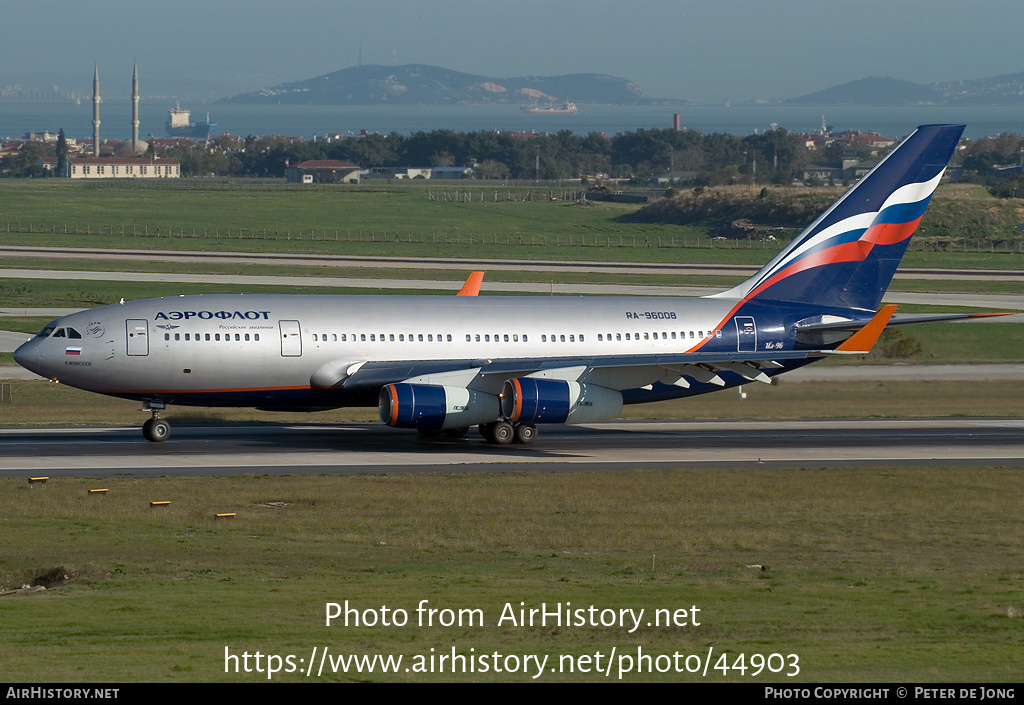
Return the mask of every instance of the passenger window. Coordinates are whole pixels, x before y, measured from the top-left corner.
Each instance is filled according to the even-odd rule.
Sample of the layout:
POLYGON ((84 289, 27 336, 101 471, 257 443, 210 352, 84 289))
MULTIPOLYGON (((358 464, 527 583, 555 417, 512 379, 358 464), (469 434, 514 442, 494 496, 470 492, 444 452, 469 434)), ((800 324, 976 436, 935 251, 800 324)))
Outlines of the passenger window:
POLYGON ((245 341, 249 341, 250 339, 250 335, 251 334, 248 333, 244 334, 244 339, 245 341))
POLYGON ((260 339, 259 335, 260 334, 256 333, 254 335, 254 341, 259 341, 260 339))
POLYGON ((509 336, 508 334, 504 334, 504 338, 503 336, 504 342, 509 342, 509 336))
POLYGON ((547 337, 545 333, 543 336, 542 334, 542 342, 547 342, 547 337))
POLYGON ((562 334, 560 336, 560 342, 565 342, 565 336, 566 335, 562 334))
POLYGON ((528 337, 525 333, 523 336, 523 342, 528 342, 528 337))
POLYGON ((418 341, 421 342, 423 341, 423 334, 418 334, 418 341))
POLYGON ((447 341, 450 342, 452 341, 452 337, 451 334, 447 334, 447 341))
POLYGON ((169 341, 170 339, 170 335, 169 333, 165 333, 164 336, 165 341, 169 341))
POLYGON ((221 334, 217 333, 216 335, 215 333, 215 339, 216 341, 220 341, 221 339, 221 334))

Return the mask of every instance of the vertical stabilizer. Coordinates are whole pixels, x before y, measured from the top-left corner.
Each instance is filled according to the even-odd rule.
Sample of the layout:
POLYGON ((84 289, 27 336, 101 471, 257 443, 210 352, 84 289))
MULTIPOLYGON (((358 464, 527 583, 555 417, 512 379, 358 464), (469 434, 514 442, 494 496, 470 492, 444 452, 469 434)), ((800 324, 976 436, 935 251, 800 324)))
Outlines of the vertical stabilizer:
POLYGON ((964 129, 964 125, 932 125, 920 127, 847 192, 755 275, 740 285, 715 296, 728 298, 778 300, 847 308, 876 309, 943 174, 964 129))

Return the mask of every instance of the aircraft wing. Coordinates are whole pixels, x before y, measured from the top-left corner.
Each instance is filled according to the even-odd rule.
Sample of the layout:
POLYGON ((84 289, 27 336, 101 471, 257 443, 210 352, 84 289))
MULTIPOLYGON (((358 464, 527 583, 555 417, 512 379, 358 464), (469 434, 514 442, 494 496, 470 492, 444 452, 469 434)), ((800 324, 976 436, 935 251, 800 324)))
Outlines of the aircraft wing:
POLYGON ((719 373, 732 372, 748 380, 770 383, 770 377, 764 372, 784 368, 783 362, 819 358, 828 353, 818 350, 753 353, 694 353, 609 356, 569 356, 557 359, 545 358, 517 358, 482 360, 367 362, 336 385, 347 393, 376 394, 384 385, 401 382, 405 383, 454 386, 497 393, 507 379, 525 376, 587 383, 618 390, 646 387, 658 381, 686 388, 693 381, 721 386, 725 384, 719 373))

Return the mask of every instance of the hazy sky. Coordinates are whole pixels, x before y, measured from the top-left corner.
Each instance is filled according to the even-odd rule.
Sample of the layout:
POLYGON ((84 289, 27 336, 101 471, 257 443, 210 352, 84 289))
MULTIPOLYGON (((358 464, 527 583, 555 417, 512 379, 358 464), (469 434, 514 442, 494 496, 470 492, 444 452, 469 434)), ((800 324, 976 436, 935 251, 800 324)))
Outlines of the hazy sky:
POLYGON ((361 44, 363 64, 422 63, 497 77, 595 72, 633 79, 647 96, 714 101, 791 97, 868 76, 888 76, 919 82, 983 77, 1024 71, 1024 2, 1020 0, 859 0, 700 0, 329 0, 50 0, 44 1, 6 0, 0 7, 5 36, 0 45, 0 82, 90 88, 93 63, 98 61, 105 94, 129 93, 132 61, 138 60, 144 94, 192 95, 205 92, 222 96, 322 74, 358 64, 361 44))

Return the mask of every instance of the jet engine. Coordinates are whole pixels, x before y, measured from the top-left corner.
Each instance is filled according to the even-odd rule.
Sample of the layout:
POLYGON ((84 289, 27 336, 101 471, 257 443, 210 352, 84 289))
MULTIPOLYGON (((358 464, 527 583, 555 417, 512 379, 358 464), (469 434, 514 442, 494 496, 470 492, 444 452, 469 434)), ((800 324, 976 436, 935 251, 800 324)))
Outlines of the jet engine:
POLYGON ((622 395, 618 391, 590 384, 583 384, 572 381, 527 377, 509 379, 504 384, 501 396, 502 415, 514 423, 551 423, 576 424, 607 420, 620 416, 623 404, 622 395))
POLYGON ((381 421, 387 425, 400 428, 414 428, 424 430, 447 430, 494 422, 500 415, 500 404, 497 396, 461 387, 423 384, 395 383, 384 386, 379 394, 379 413, 381 421))

